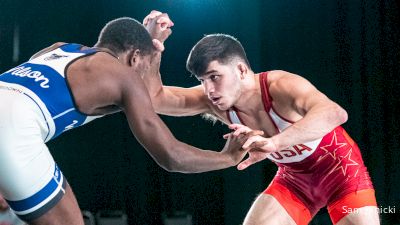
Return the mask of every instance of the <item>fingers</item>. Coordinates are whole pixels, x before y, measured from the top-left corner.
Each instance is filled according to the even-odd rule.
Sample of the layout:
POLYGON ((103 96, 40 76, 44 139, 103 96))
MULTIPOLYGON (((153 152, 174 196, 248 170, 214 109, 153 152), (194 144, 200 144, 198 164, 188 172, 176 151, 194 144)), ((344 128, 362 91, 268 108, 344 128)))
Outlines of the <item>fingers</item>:
POLYGON ((167 14, 164 13, 156 22, 159 24, 161 24, 161 27, 169 28, 173 26, 174 26, 174 24, 170 19, 167 14))
POLYGON ((168 23, 169 25, 168 19, 164 17, 160 17, 157 21, 157 24, 161 24, 160 25, 162 31, 168 29, 168 23))
POLYGON ((152 10, 150 14, 145 17, 143 21, 143 25, 146 26, 152 20, 158 17, 159 17, 156 21, 157 24, 161 24, 161 28, 167 29, 175 25, 169 17, 167 13, 163 13, 159 11, 153 10, 152 10))
POLYGON ((239 164, 238 163, 237 169, 239 170, 243 170, 252 165, 262 160, 262 158, 258 158, 250 156, 250 157, 245 160, 239 164))
MULTIPOLYGON (((261 148, 269 143, 269 142, 265 140, 266 141, 260 141, 254 142, 248 147, 251 149, 263 149, 261 148)), ((266 150, 265 148, 264 150, 266 150)))
POLYGON ((240 128, 247 127, 241 124, 229 124, 228 127, 233 130, 236 130, 240 128))
POLYGON ((158 11, 154 10, 152 10, 149 15, 146 16, 143 21, 143 25, 146 26, 148 24, 149 20, 156 18, 158 16, 162 15, 162 13, 158 11))
POLYGON ((235 136, 237 136, 243 133, 245 134, 250 132, 253 130, 251 129, 246 126, 239 124, 231 124, 227 126, 229 127, 229 128, 235 131, 232 134, 235 136))
POLYGON ((245 126, 243 126, 238 128, 233 132, 231 134, 236 137, 237 137, 242 134, 244 134, 246 137, 247 138, 258 135, 260 136, 264 135, 264 132, 260 130, 253 130, 245 126))
POLYGON ((253 130, 250 128, 246 126, 239 124, 230 124, 229 127, 230 129, 235 130, 233 133, 234 136, 238 136, 238 135, 243 133, 246 134, 250 134, 249 136, 259 135, 263 135, 264 133, 263 131, 259 130, 253 130))
POLYGON ((264 131, 258 130, 253 130, 247 133, 248 138, 249 137, 259 135, 260 136, 264 135, 264 131))
POLYGON ((231 133, 227 133, 229 134, 224 134, 223 137, 223 139, 228 139, 230 137, 231 133))
POLYGON ((235 136, 237 136, 241 134, 246 134, 252 131, 250 128, 246 127, 241 127, 237 129, 233 132, 234 137, 235 136))
POLYGON ((240 142, 244 143, 244 139, 245 140, 247 139, 243 137, 247 136, 246 135, 246 133, 241 133, 237 135, 233 135, 233 132, 225 134, 223 136, 224 139, 229 139, 231 137, 236 139, 237 140, 243 140, 240 142))
POLYGON ((244 132, 239 131, 236 133, 233 132, 225 134, 223 136, 224 139, 228 139, 229 137, 233 137, 240 140, 243 140, 242 142, 244 143, 244 141, 245 140, 249 137, 253 135, 264 134, 262 133, 264 132, 256 130, 258 131, 252 131, 248 132, 242 131, 244 132))
MULTIPOLYGON (((246 140, 253 136, 262 136, 264 135, 264 132, 260 130, 253 130, 249 128, 246 126, 239 124, 231 124, 230 123, 229 128, 234 130, 235 131, 224 135, 223 136, 224 139, 228 139, 230 136, 231 135, 234 137, 244 140, 246 140)), ((250 145, 253 141, 249 143, 247 144, 250 145)), ((259 137, 261 138, 263 137, 259 137)), ((244 141, 243 142, 244 144, 244 141)))
POLYGON ((253 147, 254 145, 258 145, 256 146, 261 147, 267 144, 268 142, 266 138, 262 137, 257 135, 258 136, 252 136, 248 138, 245 142, 242 147, 245 149, 247 149, 253 147))

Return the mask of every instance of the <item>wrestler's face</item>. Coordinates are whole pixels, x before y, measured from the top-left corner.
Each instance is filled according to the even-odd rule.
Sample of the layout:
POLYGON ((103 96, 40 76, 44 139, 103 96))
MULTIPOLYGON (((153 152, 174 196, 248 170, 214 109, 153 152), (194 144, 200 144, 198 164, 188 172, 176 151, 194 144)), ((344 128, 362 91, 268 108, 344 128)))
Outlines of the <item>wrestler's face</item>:
POLYGON ((212 61, 208 66, 205 73, 197 77, 201 83, 204 89, 204 92, 208 97, 212 104, 216 106, 221 110, 226 110, 233 106, 237 101, 241 94, 241 82, 239 74, 239 71, 236 67, 234 62, 226 64, 221 64, 216 61, 212 61))

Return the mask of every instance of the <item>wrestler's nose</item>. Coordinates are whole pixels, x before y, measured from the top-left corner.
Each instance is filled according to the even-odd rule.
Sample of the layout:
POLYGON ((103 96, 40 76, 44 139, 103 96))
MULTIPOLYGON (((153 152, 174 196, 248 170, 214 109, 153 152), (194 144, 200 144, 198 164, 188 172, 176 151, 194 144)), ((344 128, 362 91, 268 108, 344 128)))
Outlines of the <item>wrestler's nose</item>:
POLYGON ((207 80, 203 82, 203 83, 205 94, 209 95, 213 93, 214 93, 215 89, 215 87, 213 83, 207 80))

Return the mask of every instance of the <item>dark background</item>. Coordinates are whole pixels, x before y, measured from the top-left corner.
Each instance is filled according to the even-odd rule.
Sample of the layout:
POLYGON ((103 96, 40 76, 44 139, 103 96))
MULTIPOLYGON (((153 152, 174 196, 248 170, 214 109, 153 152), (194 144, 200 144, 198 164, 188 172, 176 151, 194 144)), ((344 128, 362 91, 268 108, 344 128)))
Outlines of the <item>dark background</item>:
MULTIPOLYGON (((99 31, 108 20, 123 16, 134 17, 141 21, 153 8, 167 12, 175 23, 172 36, 167 41, 161 70, 165 84, 189 87, 199 83, 185 69, 186 58, 191 48, 204 34, 217 33, 228 33, 238 38, 245 47, 254 71, 258 72, 276 69, 281 69, 302 75, 349 112, 349 120, 344 126, 361 147, 364 158, 375 186, 379 207, 396 207, 396 214, 382 214, 382 224, 400 224, 399 127, 398 116, 399 112, 400 14, 400 3, 395 1, 357 0, 330 0, 326 1, 286 0, 159 0, 67 1, 0 1, 0 70, 4 71, 27 60, 33 53, 57 41, 74 42, 91 46, 96 42, 99 31), (19 50, 14 52, 14 42, 19 35, 19 50)), ((73 187, 81 208, 95 212, 106 209, 122 209, 128 214, 130 224, 161 224, 162 212, 185 211, 192 214, 194 224, 227 224, 240 224, 255 197, 266 188, 276 171, 276 166, 268 161, 261 162, 244 171, 238 171, 234 168, 201 174, 185 174, 169 173, 157 166, 131 134, 123 114, 117 114, 100 119, 67 133, 49 143, 49 147, 59 165, 73 187)), ((178 139, 204 149, 221 150, 224 144, 222 136, 227 130, 225 126, 204 121, 199 117, 178 118, 162 117, 178 139)), ((330 224, 329 217, 323 208, 311 224, 330 224)))

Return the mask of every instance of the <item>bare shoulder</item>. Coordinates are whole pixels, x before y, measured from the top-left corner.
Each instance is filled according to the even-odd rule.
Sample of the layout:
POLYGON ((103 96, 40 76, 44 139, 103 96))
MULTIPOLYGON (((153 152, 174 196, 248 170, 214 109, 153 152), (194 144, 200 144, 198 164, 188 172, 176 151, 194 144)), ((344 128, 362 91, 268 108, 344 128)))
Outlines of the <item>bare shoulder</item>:
POLYGON ((271 92, 282 90, 292 91, 305 88, 307 89, 313 86, 311 84, 307 79, 299 75, 282 70, 273 70, 275 71, 270 71, 268 77, 268 81, 270 89, 271 92))
POLYGON ((289 72, 282 70, 273 70, 268 73, 268 81, 271 82, 277 83, 290 81, 294 79, 305 79, 299 75, 289 72))
POLYGON ((271 77, 270 85, 269 90, 273 99, 280 101, 282 103, 288 102, 292 102, 297 105, 303 105, 303 103, 312 99, 321 101, 327 97, 321 92, 309 81, 305 78, 299 75, 284 71, 274 71, 271 77))
POLYGON ((309 109, 310 101, 315 102, 321 101, 321 99, 324 99, 324 95, 317 90, 308 80, 299 75, 284 71, 280 70, 271 72, 270 77, 268 77, 269 87, 269 92, 273 100, 274 109, 278 111, 282 115, 287 118, 293 121, 297 121, 306 114, 304 113, 309 109))
POLYGON ((129 67, 121 63, 118 59, 111 55, 105 52, 98 52, 90 56, 84 57, 77 65, 80 70, 85 72, 90 80, 91 80, 95 83, 100 85, 100 87, 106 88, 108 92, 113 91, 120 91, 127 82, 131 82, 131 79, 137 77, 137 76, 132 75, 132 72, 129 67))
POLYGON ((33 59, 39 56, 55 49, 58 48, 63 45, 67 43, 64 42, 57 42, 53 44, 48 47, 45 48, 39 51, 33 55, 30 59, 33 59))
POLYGON ((270 75, 272 75, 268 78, 269 86, 269 90, 270 94, 274 100, 274 102, 279 103, 279 102, 283 104, 290 103, 296 104, 297 101, 306 99, 312 97, 316 97, 321 94, 308 80, 299 75, 285 71, 281 70, 272 71, 270 75))
POLYGON ((119 61, 118 59, 108 53, 104 52, 98 52, 90 58, 87 63, 87 66, 93 75, 96 76, 95 78, 104 91, 111 97, 110 100, 113 104, 123 108, 127 103, 133 101, 137 101, 138 98, 142 98, 144 94, 148 94, 146 88, 138 70, 128 66, 119 61))
POLYGON ((74 95, 76 103, 81 111, 90 114, 105 114, 114 111, 116 106, 118 106, 121 100, 122 93, 128 82, 131 83, 129 79, 129 69, 112 56, 107 53, 99 52, 89 56, 81 58, 70 65, 67 72, 68 81, 72 92, 74 95))
POLYGON ((57 42, 53 44, 49 47, 57 48, 68 43, 64 42, 57 42))
POLYGON ((116 70, 121 65, 123 64, 119 63, 118 59, 109 54, 105 52, 96 52, 95 54, 82 58, 82 61, 87 68, 92 70, 99 71, 99 70, 112 71, 116 70))

